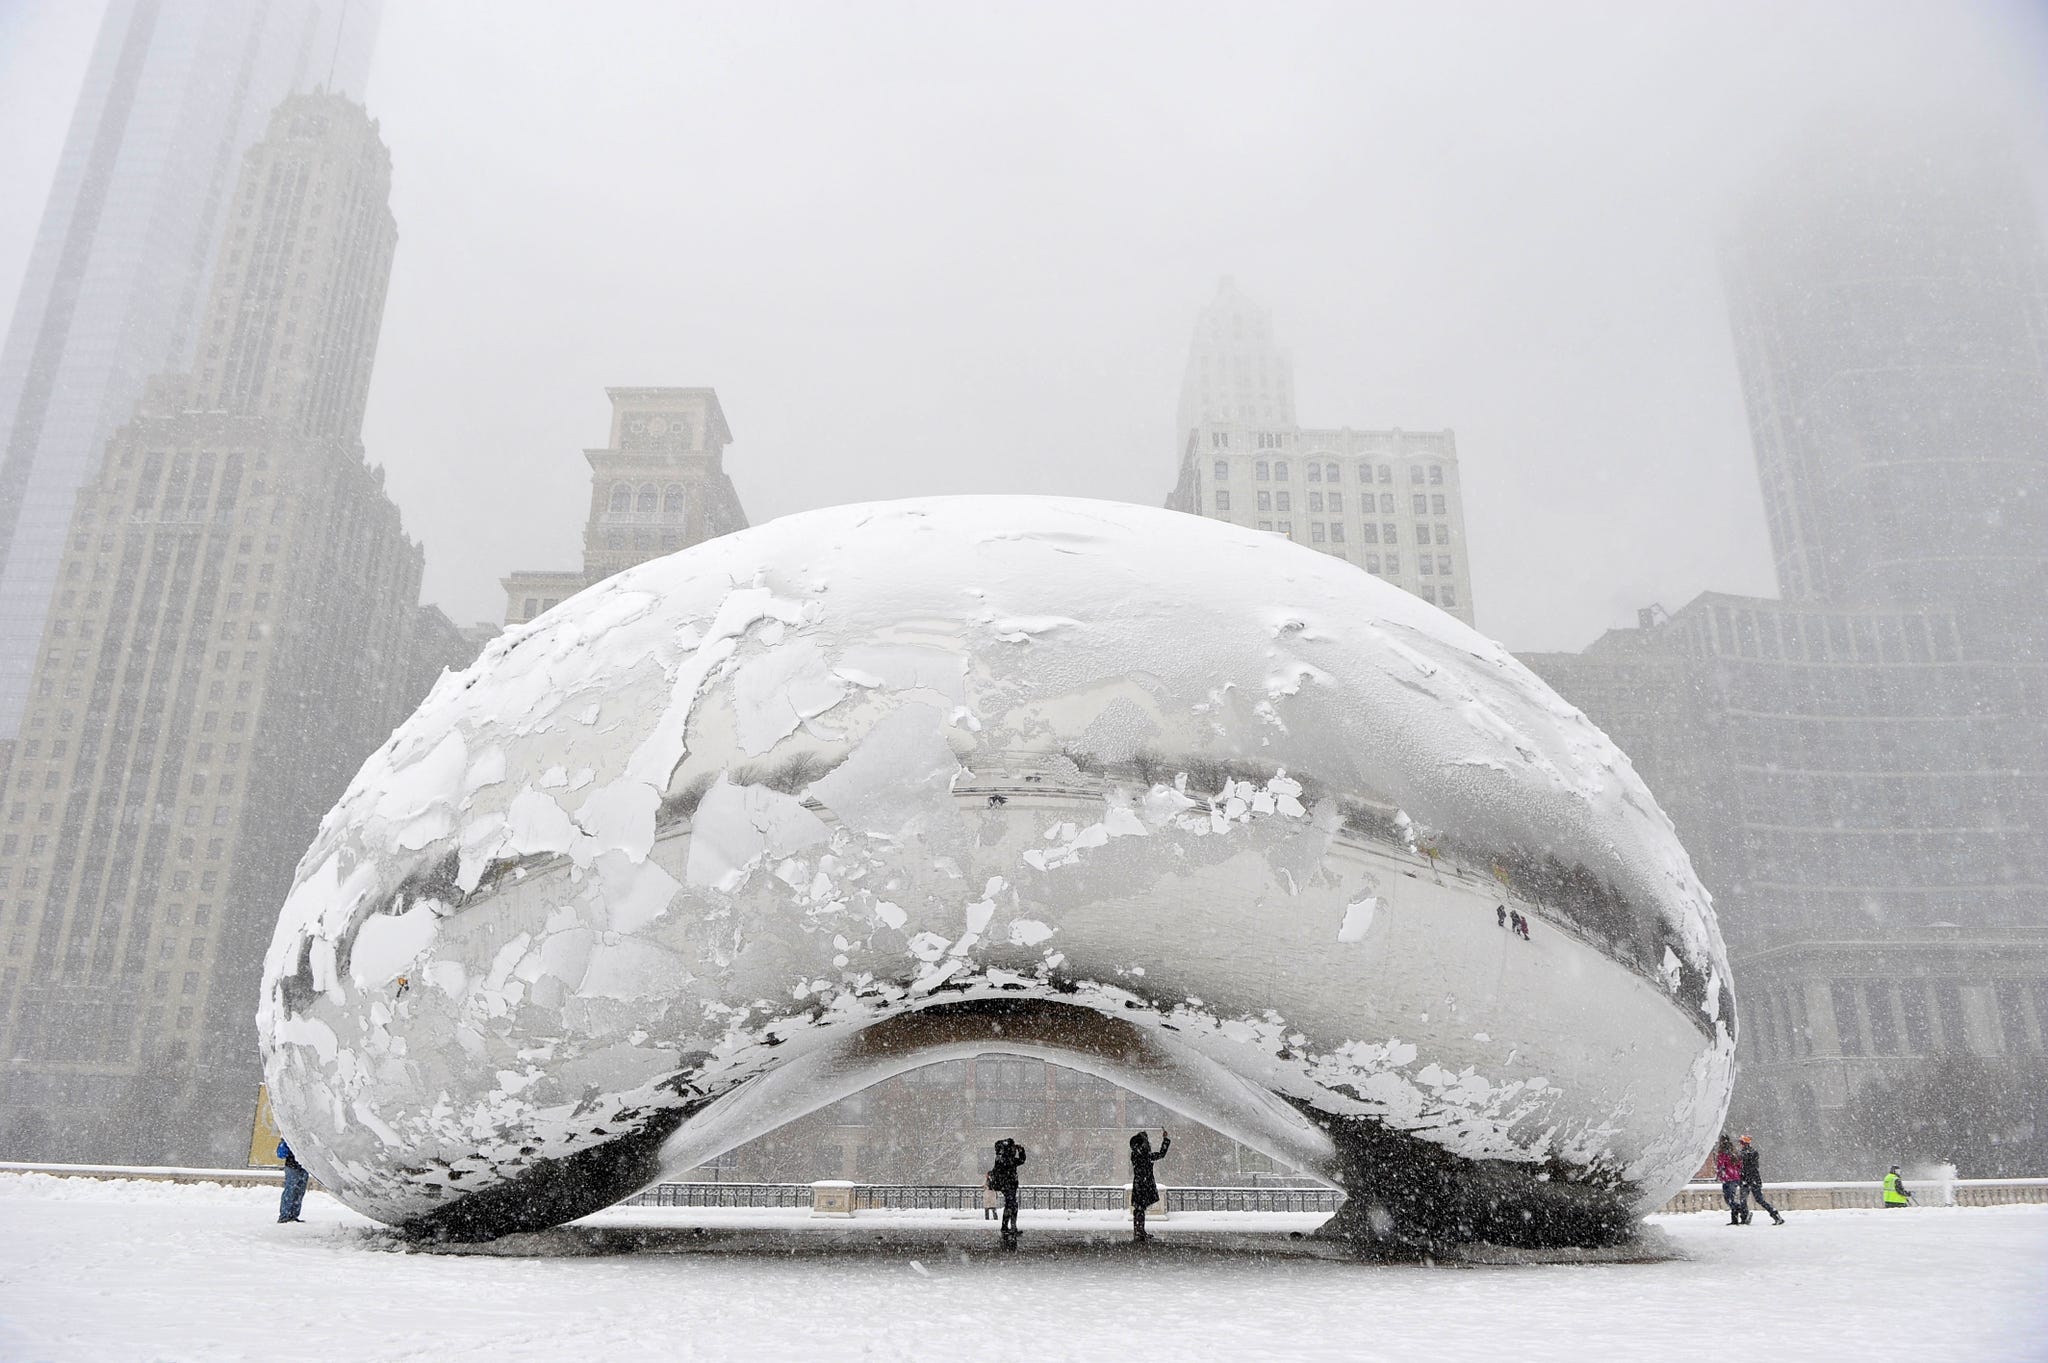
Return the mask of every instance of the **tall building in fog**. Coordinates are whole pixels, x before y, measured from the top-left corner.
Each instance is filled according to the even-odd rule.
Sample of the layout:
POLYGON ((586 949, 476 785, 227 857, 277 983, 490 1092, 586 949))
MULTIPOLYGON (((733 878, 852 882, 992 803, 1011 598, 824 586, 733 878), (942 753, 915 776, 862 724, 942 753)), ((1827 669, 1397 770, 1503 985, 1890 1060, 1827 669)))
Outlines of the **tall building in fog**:
POLYGON ((747 520, 722 458, 732 438, 714 389, 678 388, 607 388, 613 408, 609 446, 583 452, 593 471, 582 570, 518 570, 504 579, 508 624, 527 621, 584 588, 635 565, 747 526, 747 520))
POLYGON ((1817 148, 1755 200, 1724 253, 1733 331, 1781 591, 1789 598, 1842 602, 2006 603, 2026 612, 2048 596, 2048 262, 2030 186, 1996 138, 1925 130, 1887 135, 1885 154, 1834 144, 1817 148))
POLYGON ((460 644, 444 617, 416 606, 423 561, 359 443, 362 413, 394 246, 389 155, 362 107, 338 95, 294 95, 279 106, 227 193, 218 267, 201 313, 191 373, 162 375, 110 440, 66 523, 50 617, 36 639, 29 701, 0 812, 0 1142, 27 1156, 233 1162, 241 1158, 258 1074, 251 1015, 262 958, 297 861, 348 779, 418 697, 424 656, 459 660, 460 644))
POLYGON ((1270 317, 1226 279, 1197 322, 1181 390, 1177 435, 1183 447, 1176 486, 1166 506, 1281 535, 1359 566, 1472 623, 1472 600, 1457 452, 1453 432, 1303 427, 1296 423, 1291 357, 1274 340, 1270 317))
POLYGON ((113 430, 130 417, 149 377, 187 364, 241 154, 263 132, 272 109, 289 93, 319 86, 360 97, 381 0, 109 0, 0 357, 0 741, 13 737, 23 714, 34 656, 56 588, 74 496, 95 473, 113 430))
POLYGON ((1524 658, 1629 751, 1693 854, 1730 942, 1742 1019, 1738 1111, 1769 1120, 1794 1159, 1816 1173, 1860 1157, 1859 1103, 1958 1052, 2016 1068, 2048 1045, 2048 430, 2048 250, 2018 167, 1970 139, 1938 154, 1912 141, 1877 140, 1800 165, 1766 188, 1734 233, 1725 258, 1736 345, 1783 599, 1706 594, 1668 617, 1657 611, 1578 654, 1524 658))

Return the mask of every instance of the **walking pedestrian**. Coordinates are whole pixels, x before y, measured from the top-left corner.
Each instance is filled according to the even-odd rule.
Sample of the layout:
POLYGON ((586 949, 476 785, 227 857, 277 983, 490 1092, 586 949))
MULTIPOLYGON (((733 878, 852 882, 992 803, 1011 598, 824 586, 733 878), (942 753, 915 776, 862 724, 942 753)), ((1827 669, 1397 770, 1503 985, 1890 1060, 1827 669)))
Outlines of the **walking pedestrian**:
POLYGON ((1906 1188, 1900 1176, 1900 1165, 1892 1164, 1883 1181, 1883 1205, 1887 1208, 1902 1207, 1912 1204, 1913 1194, 1906 1188))
MULTIPOLYGON (((1760 1153, 1750 1137, 1746 1134, 1740 1137, 1740 1164, 1742 1189, 1747 1201, 1764 1208, 1769 1214, 1774 1225, 1784 1225, 1784 1219, 1773 1205, 1765 1199, 1763 1181, 1761 1176, 1760 1153)), ((1750 1213, 1745 1209, 1743 1216, 1746 1225, 1750 1219, 1750 1213)))
POLYGON ((1000 1195, 995 1185, 995 1173, 993 1168, 985 1174, 982 1195, 982 1204, 984 1212, 984 1220, 995 1220, 999 1218, 1000 1195))
POLYGON ((1497 905, 1497 922, 1500 927, 1504 929, 1508 927, 1508 911, 1504 905, 1497 905))
POLYGON ((278 1218, 278 1223, 294 1223, 303 1221, 300 1212, 310 1179, 308 1172, 296 1159, 287 1142, 281 1138, 276 1147, 276 1155, 284 1163, 284 1182, 278 1218))
POLYGON ((1743 1224, 1748 1214, 1742 1181, 1742 1165, 1730 1137, 1725 1133, 1720 1136, 1714 1157, 1714 1165, 1730 1215, 1729 1226, 1743 1224))
POLYGON ((1519 936, 1526 941, 1530 940, 1529 921, 1526 915, 1517 915, 1518 921, 1516 930, 1519 936))
POLYGON ((1004 1249, 1014 1249, 1021 1233, 1018 1227, 1019 1168, 1028 1161, 1028 1152, 1022 1145, 1010 1138, 1002 1138, 995 1142, 995 1161, 990 1176, 993 1187, 1002 1195, 1003 1203, 999 1229, 1000 1240, 1004 1249))
POLYGON ((1156 1152, 1151 1149, 1148 1134, 1142 1131, 1135 1133, 1129 1141, 1132 1170, 1131 1201, 1134 1233, 1133 1243, 1142 1243, 1151 1239, 1145 1227, 1147 1209, 1161 1199, 1154 1171, 1154 1164, 1166 1157, 1170 1146, 1170 1134, 1162 1128, 1162 1140, 1156 1152))

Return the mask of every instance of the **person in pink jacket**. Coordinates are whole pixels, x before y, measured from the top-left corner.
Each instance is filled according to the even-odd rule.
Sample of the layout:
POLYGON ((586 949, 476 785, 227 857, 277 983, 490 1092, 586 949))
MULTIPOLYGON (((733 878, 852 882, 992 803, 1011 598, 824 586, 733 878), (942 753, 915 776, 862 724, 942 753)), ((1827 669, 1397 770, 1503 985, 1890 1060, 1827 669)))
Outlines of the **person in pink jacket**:
POLYGON ((1741 1162, 1729 1137, 1725 1133, 1719 1138, 1714 1157, 1716 1175, 1720 1181, 1724 1199, 1730 1211, 1730 1225, 1746 1224, 1748 1217, 1747 1200, 1743 1190, 1741 1162))

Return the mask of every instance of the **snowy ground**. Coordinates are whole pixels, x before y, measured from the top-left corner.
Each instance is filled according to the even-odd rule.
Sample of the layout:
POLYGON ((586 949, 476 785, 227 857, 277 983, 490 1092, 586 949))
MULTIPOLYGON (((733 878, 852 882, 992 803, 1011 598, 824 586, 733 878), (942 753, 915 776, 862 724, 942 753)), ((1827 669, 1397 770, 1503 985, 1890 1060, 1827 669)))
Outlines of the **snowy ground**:
POLYGON ((822 1224, 789 1212, 623 1209, 486 1254, 405 1253, 389 1234, 315 1192, 302 1225, 276 1225, 274 1190, 0 1176, 0 1360, 461 1360, 824 1359, 1374 1359, 1605 1360, 2048 1359, 2048 1206, 1794 1213, 1785 1227, 1727 1228, 1715 1214, 1655 1218, 1654 1262, 1462 1268, 1355 1264, 1314 1258, 1286 1232, 1314 1225, 1315 1216, 1179 1216, 1159 1225, 1160 1242, 1143 1253, 1117 1243, 1120 1223, 1104 1214, 1032 1217, 1022 1253, 1001 1256, 981 1221, 934 1214, 822 1224))

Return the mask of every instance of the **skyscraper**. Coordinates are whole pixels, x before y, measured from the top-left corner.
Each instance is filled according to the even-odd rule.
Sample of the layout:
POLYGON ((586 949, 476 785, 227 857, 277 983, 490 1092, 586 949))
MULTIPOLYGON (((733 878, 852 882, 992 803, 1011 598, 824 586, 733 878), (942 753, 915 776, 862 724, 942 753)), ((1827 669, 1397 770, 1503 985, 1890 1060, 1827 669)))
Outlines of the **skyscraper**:
POLYGON ((2027 180, 1995 132, 1925 124, 1884 130, 1884 155, 1841 142, 1816 143, 1751 203, 1725 252, 1733 330, 1781 590, 1787 597, 1832 601, 2008 603, 2024 610, 2048 596, 2048 255, 2027 180))
MULTIPOLYGON (((1726 266, 1735 339, 1783 600, 1706 594, 1667 617, 1647 612, 1637 629, 1612 631, 1584 652, 1523 658, 1627 750, 1674 821, 1714 897, 1731 950, 1742 1023, 1737 1111, 1771 1119, 1790 1171, 1822 1172, 1886 1152, 1864 1125, 1874 1095, 1972 1056, 2024 1088, 2019 1066, 2048 1046, 2048 586, 2048 340, 2042 301, 2048 249, 2018 167, 1977 137, 1944 144, 1927 130, 1833 145, 1766 185, 1731 239, 1726 266)), ((1954 1152, 1889 1149, 1892 1157, 1954 1152)), ((1996 1115, 1972 1115, 1992 1135, 1996 1115)))
POLYGON ((290 92, 323 87, 360 97, 381 0, 110 0, 0 357, 0 742, 13 737, 22 717, 34 652, 50 608, 75 493, 95 473, 113 430, 130 416, 149 376, 185 365, 241 154, 263 131, 273 108, 290 92))
POLYGON ((239 1155, 258 1078, 251 1013, 261 961, 296 863, 346 781, 418 698, 420 654, 455 651, 452 626, 417 604, 423 557, 359 445, 362 409, 396 234, 389 207, 390 157, 361 107, 336 94, 290 96, 239 166, 191 375, 164 374, 109 442, 68 521, 51 615, 36 644, 31 696, 0 813, 0 1139, 25 1154, 86 1159, 224 1161, 239 1155))
POLYGON ((1182 449, 1176 486, 1165 506, 1277 534, 1348 561, 1419 596, 1469 624, 1473 616, 1459 468, 1454 432, 1302 427, 1296 421, 1291 357, 1274 339, 1270 316, 1225 278, 1211 304, 1199 314, 1182 383, 1177 433, 1182 449))

